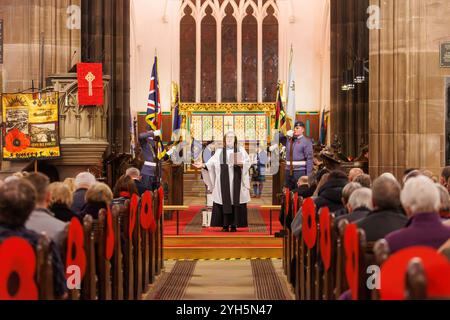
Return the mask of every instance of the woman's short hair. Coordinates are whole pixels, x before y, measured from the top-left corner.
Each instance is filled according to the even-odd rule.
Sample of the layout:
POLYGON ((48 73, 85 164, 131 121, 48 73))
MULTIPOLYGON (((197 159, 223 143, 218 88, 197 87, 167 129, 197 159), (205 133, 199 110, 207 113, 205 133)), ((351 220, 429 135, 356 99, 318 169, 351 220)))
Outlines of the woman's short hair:
POLYGON ((75 179, 73 178, 66 178, 64 181, 64 183, 69 189, 71 193, 74 193, 76 190, 76 186, 75 179))
POLYGON ((438 212, 441 204, 439 192, 432 180, 420 174, 419 176, 411 178, 407 180, 403 189, 401 193, 401 202, 404 208, 409 210, 413 214, 417 213, 438 212))
POLYGON ((133 179, 129 176, 124 175, 118 179, 114 188, 114 198, 118 198, 121 197, 121 192, 125 192, 129 193, 130 196, 134 194, 137 194, 138 192, 136 185, 133 179))
POLYGON ((64 204, 68 206, 69 207, 71 207, 73 202, 73 198, 72 193, 69 188, 65 183, 60 182, 57 182, 50 184, 49 189, 48 189, 51 195, 51 204, 64 204))
POLYGON ((104 183, 96 183, 87 190, 85 197, 86 202, 95 203, 105 203, 108 205, 112 202, 113 198, 113 194, 109 186, 104 183))

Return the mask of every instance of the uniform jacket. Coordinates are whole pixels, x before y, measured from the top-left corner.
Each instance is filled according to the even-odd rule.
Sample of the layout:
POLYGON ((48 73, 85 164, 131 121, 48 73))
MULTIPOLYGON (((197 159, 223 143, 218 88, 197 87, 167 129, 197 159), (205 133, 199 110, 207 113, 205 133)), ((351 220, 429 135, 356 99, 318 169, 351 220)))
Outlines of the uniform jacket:
POLYGON ((282 137, 280 139, 281 143, 286 146, 286 170, 290 170, 290 165, 291 139, 293 142, 293 161, 306 161, 306 167, 302 166, 294 166, 294 171, 300 171, 306 169, 306 175, 310 176, 313 172, 313 145, 311 140, 303 136, 298 137, 292 137, 294 138, 282 137))
MULTIPOLYGON (((144 161, 154 163, 157 161, 157 157, 156 142, 154 139, 154 132, 147 132, 139 135, 139 140, 142 150, 144 161)), ((150 166, 144 164, 141 170, 141 174, 147 176, 155 176, 156 167, 150 166)))

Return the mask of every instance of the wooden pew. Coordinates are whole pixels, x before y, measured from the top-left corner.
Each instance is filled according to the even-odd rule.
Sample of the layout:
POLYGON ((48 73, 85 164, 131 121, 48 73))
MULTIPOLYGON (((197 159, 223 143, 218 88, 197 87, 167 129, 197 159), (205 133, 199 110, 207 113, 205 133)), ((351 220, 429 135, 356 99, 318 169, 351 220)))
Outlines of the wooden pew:
POLYGON ((122 240, 121 224, 120 213, 120 206, 116 205, 112 207, 112 215, 114 235, 114 254, 112 260, 112 300, 123 300, 123 291, 124 287, 123 278, 123 265, 122 263, 123 257, 121 244, 122 240))
POLYGON ((427 300, 427 281, 426 276, 422 262, 420 259, 412 259, 408 266, 405 283, 406 283, 406 300, 427 300))
POLYGON ((122 236, 124 247, 122 248, 123 256, 123 300, 134 300, 134 266, 133 243, 133 237, 130 238, 130 200, 126 200, 124 204, 125 205, 120 207, 120 211, 119 213, 123 228, 122 229, 122 236))
POLYGON ((303 282, 304 286, 304 300, 310 300, 314 299, 315 290, 314 285, 314 269, 315 261, 317 257, 316 253, 317 233, 317 217, 315 204, 312 198, 308 198, 303 202, 302 209, 303 220, 302 225, 302 242, 304 243, 303 250, 303 260, 305 273, 303 282))
POLYGON ((94 221, 94 228, 96 236, 95 238, 96 242, 96 247, 95 252, 96 252, 98 284, 98 300, 112 300, 111 275, 111 265, 110 261, 106 258, 106 244, 107 238, 106 225, 107 221, 106 217, 107 211, 103 208, 99 213, 99 219, 96 221, 94 221))
MULTIPOLYGON (((290 249, 291 257, 290 261, 291 275, 290 282, 293 286, 296 299, 299 299, 300 295, 299 294, 299 266, 298 262, 299 258, 298 252, 299 242, 300 242, 293 234, 292 229, 289 234, 291 245, 290 249)), ((297 196, 299 195, 292 192, 291 191, 292 214, 292 220, 294 220, 300 208, 304 198, 297 196)))
POLYGON ((50 239, 46 236, 42 235, 39 239, 36 249, 36 277, 39 293, 39 300, 55 300, 54 292, 53 273, 53 269, 51 249, 50 245, 51 245, 50 239))
POLYGON ((94 222, 92 216, 88 215, 83 218, 83 226, 85 242, 86 264, 86 269, 84 278, 82 282, 81 296, 79 297, 83 300, 97 300, 97 294, 96 290, 97 286, 96 273, 96 264, 95 241, 95 235, 93 227, 94 222))
POLYGON ((142 251, 143 253, 142 242, 143 244, 142 237, 143 231, 141 226, 140 219, 140 212, 139 207, 136 211, 136 219, 135 226, 133 232, 132 242, 133 260, 133 294, 134 300, 138 300, 142 298, 141 297, 143 290, 143 262, 142 257, 143 259, 142 251))
MULTIPOLYGON (((390 252, 389 246, 386 240, 385 239, 381 239, 376 242, 375 242, 373 246, 374 262, 376 265, 380 266, 389 258, 390 252)), ((379 300, 380 298, 380 294, 379 290, 375 289, 376 290, 372 290, 371 297, 372 300, 379 300)))
MULTIPOLYGON (((335 216, 332 214, 330 214, 329 227, 330 232, 330 236, 329 241, 331 249, 330 254, 330 263, 329 268, 324 267, 320 280, 321 291, 320 292, 320 299, 325 300, 332 300, 335 298, 334 294, 335 284, 335 280, 336 280, 334 276, 336 271, 337 241, 337 237, 335 223, 335 216)), ((322 228, 319 232, 319 242, 322 237, 325 237, 324 232, 325 227, 321 222, 322 228)), ((323 255, 326 253, 319 249, 321 257, 322 262, 323 260, 323 255)), ((326 241, 326 238, 323 240, 326 241)))
MULTIPOLYGON (((154 275, 160 275, 163 267, 163 232, 164 234, 163 225, 164 220, 163 215, 163 210, 161 213, 159 209, 164 207, 164 192, 155 192, 155 202, 156 204, 154 212, 156 221, 155 244, 154 246, 155 254, 155 261, 154 259, 155 268, 154 275), (160 217, 158 217, 158 213, 160 213, 160 217)), ((154 276, 153 279, 154 282, 154 276)))
POLYGON ((336 276, 335 284, 335 288, 334 292, 336 301, 339 299, 343 292, 345 292, 348 288, 347 284, 345 280, 344 260, 345 258, 344 247, 343 242, 344 244, 344 233, 347 226, 349 224, 347 220, 341 220, 338 226, 339 233, 336 242, 336 271, 335 278, 336 276))

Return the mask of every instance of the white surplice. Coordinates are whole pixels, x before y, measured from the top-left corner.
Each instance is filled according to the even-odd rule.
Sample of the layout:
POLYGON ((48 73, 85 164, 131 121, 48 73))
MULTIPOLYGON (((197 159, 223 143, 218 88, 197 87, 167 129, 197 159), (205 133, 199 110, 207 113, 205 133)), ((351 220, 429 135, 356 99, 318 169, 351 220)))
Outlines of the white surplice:
MULTIPOLYGON (((210 177, 211 181, 214 186, 212 195, 214 203, 221 205, 223 205, 222 199, 221 184, 220 179, 221 163, 223 163, 223 149, 219 149, 214 155, 206 164, 210 177)), ((250 202, 250 182, 249 169, 251 165, 250 159, 248 154, 244 148, 240 147, 238 151, 242 154, 242 160, 243 166, 241 186, 240 193, 240 204, 245 204, 250 202)), ((229 164, 228 158, 229 160, 230 155, 234 153, 234 149, 227 149, 227 161, 229 169, 230 191, 232 202, 233 204, 233 186, 234 170, 233 165, 229 164)))

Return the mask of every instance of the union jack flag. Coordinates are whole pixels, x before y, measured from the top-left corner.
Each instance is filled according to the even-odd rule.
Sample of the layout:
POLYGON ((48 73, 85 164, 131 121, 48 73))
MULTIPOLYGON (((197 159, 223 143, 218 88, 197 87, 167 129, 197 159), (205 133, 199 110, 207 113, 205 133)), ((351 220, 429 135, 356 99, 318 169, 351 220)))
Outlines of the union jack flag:
POLYGON ((157 57, 155 57, 151 78, 149 94, 147 108, 147 112, 146 123, 150 126, 152 130, 160 130, 162 121, 162 111, 160 101, 160 96, 158 76, 157 67, 157 57))

